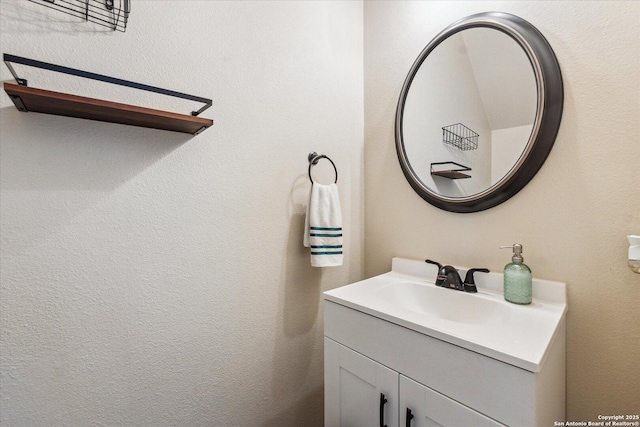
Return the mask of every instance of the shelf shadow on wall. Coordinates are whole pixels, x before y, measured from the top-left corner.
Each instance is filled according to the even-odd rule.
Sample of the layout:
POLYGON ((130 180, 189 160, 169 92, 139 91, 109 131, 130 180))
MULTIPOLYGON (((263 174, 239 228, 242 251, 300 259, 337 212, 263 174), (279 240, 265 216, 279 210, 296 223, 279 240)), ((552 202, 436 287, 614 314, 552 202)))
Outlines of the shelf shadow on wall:
POLYGON ((138 127, 30 112, 25 114, 12 107, 1 108, 2 114, 0 140, 2 147, 3 188, 12 190, 43 191, 81 191, 85 190, 104 191, 113 190, 151 166, 170 152, 194 137, 191 135, 138 127))
POLYGON ((153 166, 190 139, 192 135, 31 112, 23 113, 12 106, 1 108, 0 129, 0 162, 3 224, 13 224, 12 229, 4 228, 3 233, 19 232, 25 226, 40 234, 35 240, 40 240, 57 228, 70 223, 73 219, 111 195, 119 188, 153 166))

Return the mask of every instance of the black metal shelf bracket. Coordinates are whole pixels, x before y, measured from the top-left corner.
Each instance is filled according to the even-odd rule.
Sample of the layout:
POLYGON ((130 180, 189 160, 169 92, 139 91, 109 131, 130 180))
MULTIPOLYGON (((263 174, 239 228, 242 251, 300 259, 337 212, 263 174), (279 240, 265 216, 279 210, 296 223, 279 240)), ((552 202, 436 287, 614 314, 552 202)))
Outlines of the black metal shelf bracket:
POLYGON ((196 111, 191 112, 191 116, 197 116, 208 108, 212 106, 212 100, 210 99, 156 87, 148 85, 120 79, 115 78, 99 74, 53 64, 27 58, 4 53, 3 60, 7 67, 18 84, 23 86, 27 86, 27 80, 19 77, 18 76, 11 64, 14 63, 66 74, 90 79, 118 85, 137 89, 192 101, 204 103, 203 107, 196 111))

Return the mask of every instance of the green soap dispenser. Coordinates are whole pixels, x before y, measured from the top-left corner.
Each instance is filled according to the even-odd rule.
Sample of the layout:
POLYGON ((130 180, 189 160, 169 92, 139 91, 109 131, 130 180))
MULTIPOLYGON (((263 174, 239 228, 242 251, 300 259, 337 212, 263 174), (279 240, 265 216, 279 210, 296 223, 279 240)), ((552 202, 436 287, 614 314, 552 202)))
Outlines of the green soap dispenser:
POLYGON ((518 304, 526 305, 532 303, 532 273, 529 267, 523 263, 522 250, 522 245, 517 243, 509 246, 501 246, 500 249, 509 248, 513 248, 513 253, 512 262, 505 266, 503 275, 504 287, 504 297, 507 301, 518 304))

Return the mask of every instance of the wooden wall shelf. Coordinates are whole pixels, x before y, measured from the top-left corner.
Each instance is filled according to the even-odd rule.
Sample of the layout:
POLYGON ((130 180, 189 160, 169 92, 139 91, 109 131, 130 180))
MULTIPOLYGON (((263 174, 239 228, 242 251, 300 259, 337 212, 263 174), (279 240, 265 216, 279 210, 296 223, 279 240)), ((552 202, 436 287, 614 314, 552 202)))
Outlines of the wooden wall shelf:
POLYGON ((196 135, 213 125, 213 120, 198 117, 198 115, 212 105, 212 99, 196 96, 85 71, 4 53, 3 60, 18 84, 4 82, 4 90, 10 97, 18 110, 25 112, 30 111, 137 126, 187 133, 196 135), (204 106, 188 115, 169 112, 102 100, 29 87, 26 79, 18 77, 11 63, 15 63, 94 80, 189 100, 204 103, 204 106))
POLYGON ((213 125, 213 120, 187 115, 174 113, 107 101, 40 89, 4 82, 4 89, 20 111, 30 111, 95 120, 194 134, 195 135, 213 125))
POLYGON ((441 170, 443 171, 431 172, 431 175, 445 177, 445 178, 454 179, 462 179, 471 178, 471 176, 455 170, 441 170))
POLYGON ((464 179, 471 178, 471 175, 464 173, 473 170, 468 167, 452 161, 448 161, 446 162, 439 162, 431 163, 430 168, 430 172, 432 176, 438 176, 450 179, 464 179))

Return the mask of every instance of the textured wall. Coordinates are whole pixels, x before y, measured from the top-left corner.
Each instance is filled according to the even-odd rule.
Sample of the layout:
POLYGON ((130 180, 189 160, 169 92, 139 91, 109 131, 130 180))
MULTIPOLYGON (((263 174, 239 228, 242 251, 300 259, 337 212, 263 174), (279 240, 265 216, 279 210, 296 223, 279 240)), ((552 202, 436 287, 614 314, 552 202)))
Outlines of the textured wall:
MULTIPOLYGON (((0 5, 1 51, 212 98, 215 105, 202 116, 215 119, 215 125, 197 137, 169 132, 17 111, 5 93, 1 92, 1 338, 2 394, 0 421, 1 426, 270 426, 321 425, 323 368, 321 291, 362 278, 363 144, 362 4, 355 2, 274 2, 134 1, 127 33, 113 33, 26 1, 2 0, 0 5), (307 155, 312 150, 329 155, 337 165, 345 226, 345 266, 323 270, 311 268, 302 243, 303 215, 308 196, 307 155)), ((17 66, 32 86, 188 113, 194 106, 179 100, 17 66)), ((317 165, 318 181, 332 179, 326 165, 317 165)), ((12 80, 6 66, 0 66, 2 81, 12 80)))
POLYGON ((525 259, 537 277, 567 282, 569 299, 567 372, 567 415, 570 420, 596 421, 599 414, 637 414, 640 391, 640 275, 635 275, 626 267, 627 235, 640 232, 640 26, 640 3, 632 1, 458 2, 365 2, 365 207, 365 274, 369 276, 389 270, 391 256, 435 259, 462 266, 485 266, 500 272, 511 256, 497 247, 502 244, 523 243, 525 259), (538 175, 515 197, 491 210, 470 214, 448 213, 431 206, 414 193, 402 174, 396 156, 393 131, 396 104, 406 73, 423 47, 446 25, 469 14, 494 10, 514 13, 531 22, 547 37, 559 60, 565 83, 564 115, 556 144, 538 175))

